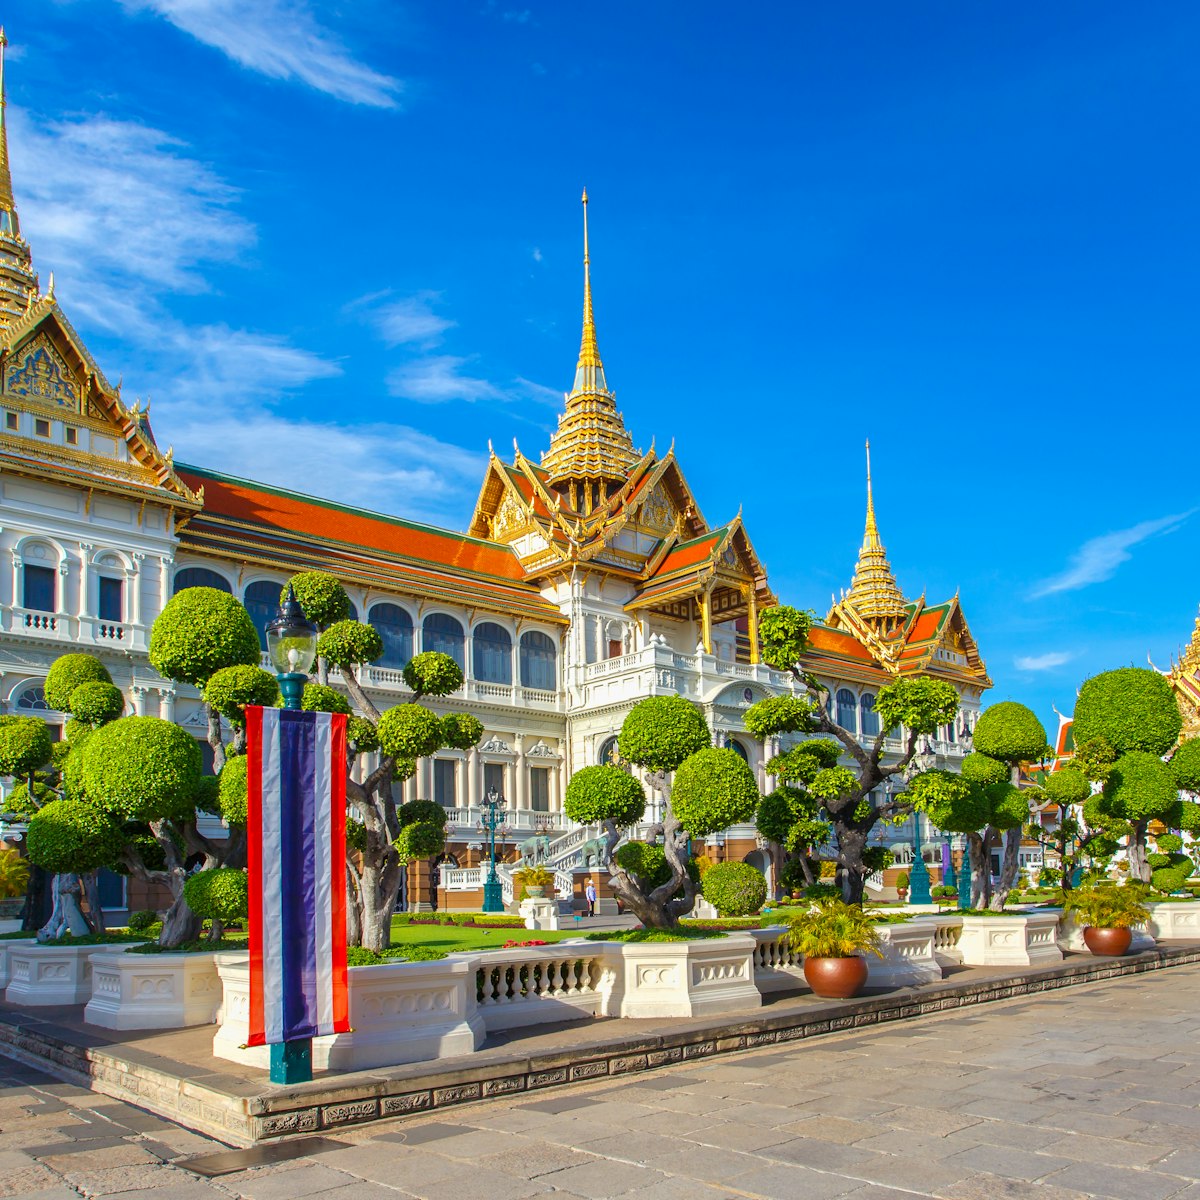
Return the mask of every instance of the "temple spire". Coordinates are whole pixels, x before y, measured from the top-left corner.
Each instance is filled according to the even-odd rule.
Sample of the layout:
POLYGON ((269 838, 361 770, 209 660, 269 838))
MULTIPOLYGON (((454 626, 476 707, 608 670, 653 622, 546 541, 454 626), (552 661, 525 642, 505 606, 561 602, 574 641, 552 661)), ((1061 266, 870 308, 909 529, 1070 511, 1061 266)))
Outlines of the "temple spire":
POLYGON ((0 25, 0 215, 0 231, 20 236, 16 212, 9 161, 6 114, 5 54, 8 43, 4 28, 0 25))
POLYGON ((29 247, 21 235, 13 191, 8 149, 6 111, 5 49, 8 44, 4 29, 0 26, 0 326, 8 324, 22 316, 38 293, 38 281, 33 269, 29 247))
POLYGON ((866 444, 867 490, 867 506, 864 536, 851 586, 844 599, 861 617, 890 629, 907 617, 907 603, 897 584, 879 533, 874 507, 870 459, 869 439, 866 444))
POLYGON ((585 187, 582 195, 583 217, 583 241, 584 291, 583 324, 580 351, 571 396, 608 392, 603 366, 598 349, 595 326, 590 276, 590 260, 588 230, 588 195, 585 187))

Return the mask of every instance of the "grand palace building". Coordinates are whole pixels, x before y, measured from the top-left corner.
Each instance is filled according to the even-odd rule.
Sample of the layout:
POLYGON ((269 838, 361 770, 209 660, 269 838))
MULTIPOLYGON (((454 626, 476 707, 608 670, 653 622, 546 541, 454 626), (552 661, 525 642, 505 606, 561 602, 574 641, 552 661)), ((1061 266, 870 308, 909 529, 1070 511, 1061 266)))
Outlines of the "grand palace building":
MULTIPOLYGON (((579 873, 587 830, 572 830, 561 811, 570 773, 611 758, 624 714, 646 695, 681 694, 701 705, 718 741, 742 753, 766 790, 765 763, 777 749, 749 737, 742 720, 749 704, 793 689, 792 678, 762 664, 756 637, 758 615, 777 600, 741 515, 710 525, 673 451, 637 450, 610 390, 596 338, 584 207, 583 336, 572 385, 549 445, 534 459, 515 449, 511 462, 492 452, 466 532, 437 528, 223 474, 215 465, 184 465, 157 444, 147 412, 125 402, 61 310, 52 285, 42 291, 15 206, 5 130, 0 129, 0 712, 38 715, 57 727, 66 718, 48 710, 41 683, 56 656, 77 649, 100 656, 127 697, 127 711, 175 720, 203 740, 207 723, 196 691, 160 678, 147 661, 149 628, 172 593, 200 584, 239 596, 261 632, 277 608, 281 584, 296 571, 324 569, 343 581, 358 617, 376 626, 386 649, 362 681, 380 709, 407 699, 401 669, 413 654, 434 649, 451 655, 465 671, 464 687, 435 708, 474 713, 487 729, 478 748, 422 760, 403 797, 436 799, 449 813, 450 855, 443 883, 469 902, 478 883, 480 799, 493 788, 507 799, 508 851, 538 832, 549 836, 556 870, 579 873)), ((827 687, 837 722, 869 739, 878 732, 875 692, 902 674, 931 675, 954 682, 963 700, 959 719, 920 747, 924 765, 954 766, 963 754, 989 678, 956 596, 938 605, 906 598, 895 580, 877 528, 868 470, 866 530, 851 584, 814 629, 808 667, 827 687)), ((771 865, 752 828, 734 828, 712 842, 711 853, 771 865)), ((112 905, 125 903, 114 876, 112 905)))

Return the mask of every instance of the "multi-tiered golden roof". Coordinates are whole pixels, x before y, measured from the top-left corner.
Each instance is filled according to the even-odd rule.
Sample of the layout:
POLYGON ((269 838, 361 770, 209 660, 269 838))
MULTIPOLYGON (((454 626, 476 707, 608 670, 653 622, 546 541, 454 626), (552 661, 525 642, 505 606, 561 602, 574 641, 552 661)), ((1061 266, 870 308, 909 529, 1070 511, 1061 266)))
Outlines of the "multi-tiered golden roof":
POLYGON ((7 41, 4 31, 0 26, 0 326, 10 324, 27 312, 33 299, 38 296, 38 280, 33 270, 30 247, 21 235, 15 202, 9 160, 6 120, 6 97, 4 75, 4 60, 7 41))
POLYGON ((617 491, 643 457, 636 452, 608 386, 598 348, 591 292, 587 218, 587 190, 582 197, 584 220, 584 306, 581 345, 573 387, 566 397, 565 410, 541 462, 551 487, 564 492, 575 511, 590 512, 609 491, 617 491))
POLYGON ((850 589, 843 597, 843 602, 852 605, 861 618, 889 630, 902 622, 908 617, 909 606, 897 583, 878 529, 873 502, 870 459, 870 442, 866 442, 867 479, 867 510, 864 537, 850 589))

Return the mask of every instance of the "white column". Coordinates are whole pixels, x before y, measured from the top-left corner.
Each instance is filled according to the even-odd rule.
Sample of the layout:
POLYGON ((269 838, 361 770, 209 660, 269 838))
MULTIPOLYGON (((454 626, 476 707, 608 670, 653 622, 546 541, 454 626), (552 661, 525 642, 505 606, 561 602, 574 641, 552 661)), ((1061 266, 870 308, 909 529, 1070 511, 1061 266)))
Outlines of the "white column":
POLYGON ((129 575, 131 593, 127 609, 129 622, 136 625, 141 624, 142 618, 142 600, 141 591, 143 576, 142 566, 146 556, 141 553, 133 553, 133 565, 129 575))
POLYGON ((11 602, 14 607, 23 606, 25 601, 20 574, 23 561, 19 552, 15 550, 11 551, 12 582, 11 602))
POLYGON ((518 733, 514 739, 517 754, 514 766, 516 778, 514 782, 515 806, 519 809, 529 808, 527 762, 524 748, 525 736, 518 733))
POLYGON ((160 570, 159 589, 159 611, 161 612, 170 599, 170 580, 172 560, 166 555, 159 557, 160 570))
MULTIPOLYGON (((89 613, 89 598, 88 594, 90 578, 89 561, 92 552, 95 548, 93 544, 80 543, 80 572, 75 613, 77 617, 82 618, 89 613)), ((67 575, 69 566, 69 560, 65 558, 60 565, 60 573, 65 579, 67 575)), ((66 612, 65 594, 59 608, 66 612)))
POLYGON ((460 803, 461 807, 469 808, 477 806, 480 802, 482 796, 481 789, 481 775, 478 747, 472 746, 467 755, 466 788, 467 793, 460 803))
POLYGON ((142 716, 146 715, 146 706, 147 696, 149 689, 144 686, 137 685, 131 688, 133 706, 135 715, 142 716))
POLYGON ((419 760, 418 782, 418 794, 420 799, 433 799, 433 760, 430 756, 419 760))
POLYGON ((163 719, 170 721, 174 721, 176 695, 174 688, 158 688, 160 708, 160 714, 163 719))

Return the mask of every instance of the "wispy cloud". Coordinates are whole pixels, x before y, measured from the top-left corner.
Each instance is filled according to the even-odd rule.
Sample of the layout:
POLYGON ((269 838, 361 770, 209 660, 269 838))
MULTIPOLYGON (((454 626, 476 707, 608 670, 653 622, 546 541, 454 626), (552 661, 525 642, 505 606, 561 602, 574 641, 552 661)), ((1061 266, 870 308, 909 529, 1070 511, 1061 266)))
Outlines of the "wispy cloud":
POLYGON ((1018 670, 1029 672, 1038 672, 1050 670, 1063 665, 1072 659, 1073 654, 1062 652, 1051 652, 1034 656, 1024 656, 1016 658, 1015 665, 1018 670))
POLYGON ((357 60, 338 38, 317 21, 307 0, 117 0, 129 13, 149 13, 162 17, 197 40, 220 51, 239 65, 274 79, 300 82, 343 101, 375 107, 394 108, 404 85, 399 80, 376 71, 357 60))
POLYGON ((274 332, 240 328, 219 322, 185 324, 170 308, 173 295, 208 291, 207 270, 253 251, 257 230, 234 210, 239 195, 179 141, 147 125, 99 117, 44 123, 13 109, 11 143, 20 190, 22 222, 44 280, 53 267, 59 301, 86 339, 101 331, 118 344, 119 361, 104 364, 112 377, 124 374, 126 397, 153 398, 151 417, 159 444, 175 446, 179 460, 214 466, 267 483, 306 487, 323 496, 442 524, 459 525, 468 511, 484 465, 482 457, 403 425, 347 426, 295 417, 276 406, 291 393, 340 374, 340 365, 274 332))
POLYGON ((1130 559, 1133 548, 1152 537, 1172 533, 1182 525, 1196 510, 1142 522, 1128 529, 1117 531, 1088 540, 1071 557, 1066 570, 1035 585, 1030 595, 1034 599, 1062 592, 1075 590, 1109 579, 1121 565, 1130 559))
POLYGON ((413 296, 389 301, 374 308, 373 316, 381 336, 388 345, 417 344, 427 347, 437 345, 445 332, 454 326, 455 322, 434 312, 432 306, 441 297, 436 292, 422 292, 413 296))
POLYGON ((432 404, 454 401, 505 400, 505 394, 499 387, 485 379, 465 374, 462 369, 467 363, 466 359, 451 355, 435 355, 418 359, 395 368, 388 374, 387 385, 389 392, 398 397, 419 403, 432 404))

